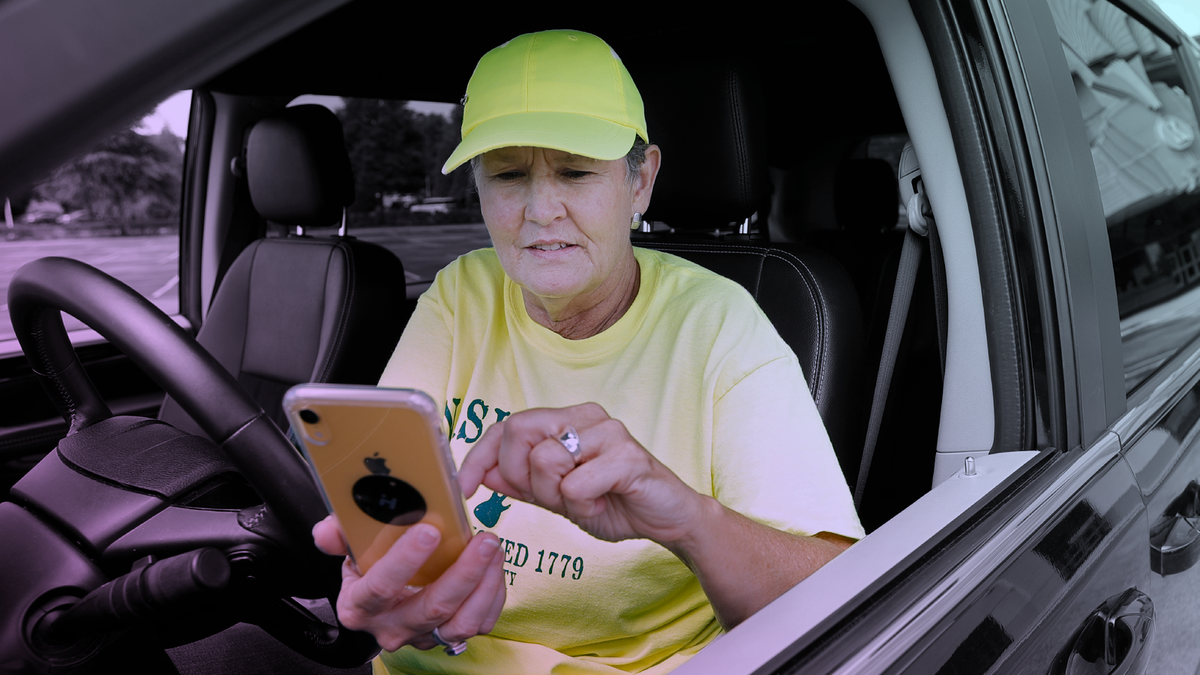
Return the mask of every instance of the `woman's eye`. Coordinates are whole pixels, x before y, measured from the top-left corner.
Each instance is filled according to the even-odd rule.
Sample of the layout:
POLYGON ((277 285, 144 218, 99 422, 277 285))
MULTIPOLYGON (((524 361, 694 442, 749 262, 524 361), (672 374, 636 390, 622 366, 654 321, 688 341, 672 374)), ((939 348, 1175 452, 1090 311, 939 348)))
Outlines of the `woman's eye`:
POLYGON ((572 179, 579 179, 584 178, 592 174, 592 172, 583 170, 565 170, 562 174, 565 178, 572 179))
POLYGON ((524 174, 519 171, 506 171, 494 175, 494 178, 501 181, 512 181, 520 179, 524 174))

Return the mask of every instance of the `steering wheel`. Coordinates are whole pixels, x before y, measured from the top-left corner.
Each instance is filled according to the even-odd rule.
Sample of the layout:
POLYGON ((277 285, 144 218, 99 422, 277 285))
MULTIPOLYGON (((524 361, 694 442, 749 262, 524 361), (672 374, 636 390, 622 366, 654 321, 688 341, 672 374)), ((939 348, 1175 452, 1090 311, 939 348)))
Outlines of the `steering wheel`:
MULTIPOLYGON (((257 513, 254 522, 274 521, 268 536, 259 536, 264 530, 237 520, 240 528, 227 534, 230 542, 258 536, 265 546, 279 548, 300 588, 290 588, 286 596, 327 597, 335 607, 340 581, 340 561, 317 550, 311 540, 311 527, 328 513, 307 466, 297 450, 225 369, 186 332, 150 302, 123 283, 79 261, 63 258, 45 258, 25 264, 13 277, 7 297, 13 328, 42 385, 70 426, 68 437, 113 416, 83 369, 66 332, 60 312, 69 313, 108 339, 174 398, 220 448, 263 499, 266 509, 257 513)), ((294 618, 268 632, 292 649, 324 665, 344 667, 366 663, 379 649, 371 635, 326 625, 314 627, 310 621, 294 618)), ((211 544, 220 549, 222 534, 211 544)))

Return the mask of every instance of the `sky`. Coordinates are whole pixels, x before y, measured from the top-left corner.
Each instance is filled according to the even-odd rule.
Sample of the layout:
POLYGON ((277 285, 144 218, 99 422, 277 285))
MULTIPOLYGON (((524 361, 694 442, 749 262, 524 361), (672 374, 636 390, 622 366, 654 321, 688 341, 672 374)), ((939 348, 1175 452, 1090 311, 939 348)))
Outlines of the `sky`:
POLYGON ((1200 3, 1195 0, 1151 0, 1156 4, 1181 28, 1191 36, 1200 36, 1200 3))

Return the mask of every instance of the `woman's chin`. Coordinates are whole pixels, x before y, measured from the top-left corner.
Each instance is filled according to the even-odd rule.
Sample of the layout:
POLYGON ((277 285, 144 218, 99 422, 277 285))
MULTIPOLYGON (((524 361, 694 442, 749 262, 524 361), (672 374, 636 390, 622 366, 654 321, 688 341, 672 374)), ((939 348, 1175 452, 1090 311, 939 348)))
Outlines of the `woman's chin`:
POLYGON ((593 267, 589 264, 583 264, 578 260, 554 260, 537 259, 528 261, 516 274, 509 274, 522 288, 540 298, 551 300, 568 299, 601 284, 593 282, 593 267))

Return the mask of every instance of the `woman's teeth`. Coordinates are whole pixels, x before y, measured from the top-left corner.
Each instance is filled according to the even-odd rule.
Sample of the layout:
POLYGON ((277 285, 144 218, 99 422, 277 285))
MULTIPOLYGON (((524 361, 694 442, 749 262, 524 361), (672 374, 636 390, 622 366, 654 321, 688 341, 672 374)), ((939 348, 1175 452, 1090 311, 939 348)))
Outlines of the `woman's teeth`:
POLYGON ((556 244, 540 245, 535 245, 534 248, 545 251, 555 251, 566 247, 570 244, 560 243, 554 243, 556 244))

